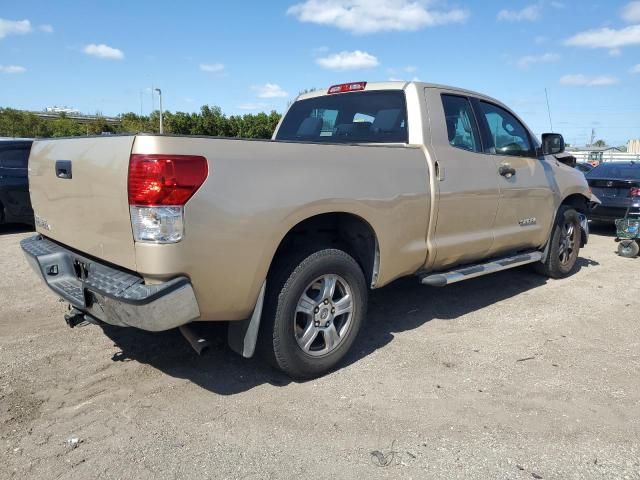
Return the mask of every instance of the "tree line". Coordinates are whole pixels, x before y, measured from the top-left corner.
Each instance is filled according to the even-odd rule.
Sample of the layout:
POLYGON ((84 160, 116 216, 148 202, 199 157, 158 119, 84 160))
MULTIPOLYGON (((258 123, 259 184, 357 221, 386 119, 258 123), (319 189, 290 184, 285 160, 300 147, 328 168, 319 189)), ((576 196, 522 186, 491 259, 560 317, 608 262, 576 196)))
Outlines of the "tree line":
MULTIPOLYGON (((53 119, 42 118, 32 113, 9 108, 0 108, 0 137, 16 137, 41 138, 108 134, 137 133, 159 133, 159 111, 155 111, 149 115, 140 115, 133 113, 126 113, 118 116, 119 120, 118 124, 113 124, 100 117, 86 123, 82 123, 63 114, 53 119)), ((226 116, 219 107, 204 105, 198 113, 174 112, 163 112, 164 133, 173 134, 257 138, 270 138, 282 116, 276 112, 226 116)))

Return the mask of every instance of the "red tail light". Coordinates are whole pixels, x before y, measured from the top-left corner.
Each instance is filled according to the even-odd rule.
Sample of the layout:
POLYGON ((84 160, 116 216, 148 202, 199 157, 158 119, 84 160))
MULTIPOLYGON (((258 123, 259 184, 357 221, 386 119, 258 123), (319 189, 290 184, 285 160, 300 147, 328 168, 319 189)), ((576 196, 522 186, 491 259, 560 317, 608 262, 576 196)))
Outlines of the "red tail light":
POLYGON ((354 91, 360 91, 365 89, 367 82, 353 82, 355 83, 350 83, 334 85, 329 88, 327 93, 329 94, 342 93, 354 91))
POLYGON ((632 187, 629 192, 629 196, 634 197, 640 197, 640 187, 632 187))
POLYGON ((181 155, 160 155, 132 154, 130 158, 128 181, 128 199, 130 205, 145 206, 182 206, 187 202, 204 182, 208 174, 208 166, 206 158, 201 156, 181 155))

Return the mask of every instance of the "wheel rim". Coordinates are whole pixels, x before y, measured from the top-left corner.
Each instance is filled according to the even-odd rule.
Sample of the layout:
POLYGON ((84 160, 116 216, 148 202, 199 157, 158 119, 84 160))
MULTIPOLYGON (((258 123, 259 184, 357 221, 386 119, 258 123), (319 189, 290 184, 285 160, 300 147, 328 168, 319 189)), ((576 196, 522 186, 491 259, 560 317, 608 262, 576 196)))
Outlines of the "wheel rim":
POLYGON ((352 323, 354 304, 352 290, 348 283, 340 276, 333 274, 326 274, 316 279, 307 286, 298 300, 294 317, 294 331, 297 342, 302 351, 311 356, 322 356, 330 353, 340 346, 346 338, 352 323))
POLYGON ((562 226, 559 248, 559 257, 560 263, 564 266, 569 265, 573 259, 576 246, 576 225, 572 222, 565 222, 562 226))

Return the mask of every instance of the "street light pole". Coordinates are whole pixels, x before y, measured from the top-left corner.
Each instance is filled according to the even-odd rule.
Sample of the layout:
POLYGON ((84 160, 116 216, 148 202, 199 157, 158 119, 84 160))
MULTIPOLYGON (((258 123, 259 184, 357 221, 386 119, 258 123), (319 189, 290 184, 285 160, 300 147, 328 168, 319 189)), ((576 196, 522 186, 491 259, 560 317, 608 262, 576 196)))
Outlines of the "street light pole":
POLYGON ((159 120, 159 133, 163 135, 163 120, 162 99, 162 92, 160 88, 155 88, 155 91, 157 91, 159 95, 159 107, 160 111, 159 120))

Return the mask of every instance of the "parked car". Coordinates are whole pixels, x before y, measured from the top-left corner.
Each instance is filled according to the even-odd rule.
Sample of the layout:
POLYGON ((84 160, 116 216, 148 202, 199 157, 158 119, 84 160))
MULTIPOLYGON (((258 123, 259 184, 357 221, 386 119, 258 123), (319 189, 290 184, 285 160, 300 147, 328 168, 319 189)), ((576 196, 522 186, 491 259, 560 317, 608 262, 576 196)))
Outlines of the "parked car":
POLYGON ((0 224, 7 223, 22 223, 34 225, 33 211, 30 202, 28 180, 28 161, 32 140, 4 140, 0 141, 0 224))
POLYGON ((587 213, 593 198, 583 175, 554 158, 565 150, 561 134, 543 134, 542 145, 512 111, 495 99, 471 91, 417 82, 356 82, 300 95, 286 112, 271 141, 176 136, 144 135, 44 140, 35 141, 30 158, 30 180, 38 235, 21 242, 28 260, 50 288, 74 307, 66 319, 71 326, 85 321, 163 331, 203 320, 229 321, 229 346, 247 358, 253 355, 256 344, 269 362, 297 379, 318 376, 335 367, 351 347, 359 330, 366 327, 367 292, 406 275, 427 286, 441 286, 530 263, 546 276, 559 279, 572 273, 588 236, 587 213))
POLYGON ((588 163, 584 162, 578 162, 575 166, 574 168, 578 169, 580 171, 585 174, 591 171, 594 167, 594 166, 588 163))
POLYGON ((631 161, 627 162, 604 162, 585 175, 589 185, 596 196, 601 200, 601 204, 596 207, 590 214, 590 219, 598 221, 609 222, 625 217, 626 210, 631 206, 630 216, 640 216, 640 162, 631 161))

